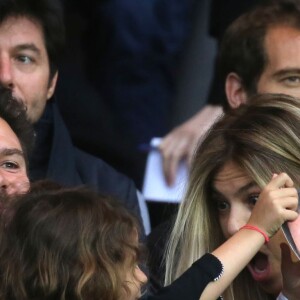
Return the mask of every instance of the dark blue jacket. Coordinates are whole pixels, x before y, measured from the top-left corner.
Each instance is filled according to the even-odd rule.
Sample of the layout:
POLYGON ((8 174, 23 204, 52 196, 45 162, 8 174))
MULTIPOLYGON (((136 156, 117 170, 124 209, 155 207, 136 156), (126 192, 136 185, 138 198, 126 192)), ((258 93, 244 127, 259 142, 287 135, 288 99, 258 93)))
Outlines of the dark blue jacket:
POLYGON ((73 145, 67 129, 54 102, 50 101, 47 105, 43 116, 36 125, 37 135, 36 146, 29 163, 30 166, 29 175, 32 180, 47 178, 68 186, 86 185, 91 187, 104 194, 111 194, 118 198, 126 207, 132 211, 140 218, 140 213, 137 195, 137 191, 133 182, 128 178, 115 170, 102 160, 80 150, 73 145))

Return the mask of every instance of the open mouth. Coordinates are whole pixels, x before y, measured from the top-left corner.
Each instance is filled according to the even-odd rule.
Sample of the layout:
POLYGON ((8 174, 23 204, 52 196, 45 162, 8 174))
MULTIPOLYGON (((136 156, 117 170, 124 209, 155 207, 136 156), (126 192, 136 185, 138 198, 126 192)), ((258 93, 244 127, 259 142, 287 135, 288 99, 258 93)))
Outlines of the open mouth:
POLYGON ((270 271, 270 265, 268 260, 268 256, 261 252, 258 252, 251 261, 248 265, 247 267, 251 274, 254 280, 259 281, 263 281, 267 279, 269 275, 270 271))

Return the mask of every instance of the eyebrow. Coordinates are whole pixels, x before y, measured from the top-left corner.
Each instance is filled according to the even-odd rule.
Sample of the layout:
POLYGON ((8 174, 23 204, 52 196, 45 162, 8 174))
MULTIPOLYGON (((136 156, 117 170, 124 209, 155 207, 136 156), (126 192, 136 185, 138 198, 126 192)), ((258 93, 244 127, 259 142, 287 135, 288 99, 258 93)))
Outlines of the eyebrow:
POLYGON ((300 74, 300 68, 284 68, 286 69, 282 69, 278 71, 273 74, 274 77, 277 77, 288 74, 289 73, 300 74))
POLYGON ((234 195, 237 196, 243 195, 245 193, 250 189, 254 187, 258 187, 257 183, 253 181, 252 181, 247 184, 243 186, 239 189, 238 189, 234 195))
POLYGON ((22 157, 23 159, 24 157, 24 153, 20 149, 14 148, 0 148, 0 155, 3 156, 8 156, 17 155, 22 157))
POLYGON ((39 56, 41 53, 40 49, 34 44, 32 43, 24 43, 26 44, 21 44, 16 46, 16 50, 29 50, 34 52, 38 54, 39 56))
MULTIPOLYGON (((238 189, 234 195, 236 197, 238 197, 244 194, 250 189, 254 187, 258 187, 257 183, 253 181, 250 182, 238 189)), ((215 196, 222 196, 222 194, 214 187, 213 186, 213 191, 215 194, 215 196)))

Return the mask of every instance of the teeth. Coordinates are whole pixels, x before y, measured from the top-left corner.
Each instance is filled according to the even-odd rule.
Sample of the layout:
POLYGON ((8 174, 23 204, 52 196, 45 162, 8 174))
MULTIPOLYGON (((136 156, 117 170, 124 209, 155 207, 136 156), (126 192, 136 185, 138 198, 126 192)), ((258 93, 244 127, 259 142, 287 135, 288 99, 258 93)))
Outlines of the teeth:
POLYGON ((255 267, 253 268, 256 273, 263 273, 267 270, 265 269, 262 270, 255 267))

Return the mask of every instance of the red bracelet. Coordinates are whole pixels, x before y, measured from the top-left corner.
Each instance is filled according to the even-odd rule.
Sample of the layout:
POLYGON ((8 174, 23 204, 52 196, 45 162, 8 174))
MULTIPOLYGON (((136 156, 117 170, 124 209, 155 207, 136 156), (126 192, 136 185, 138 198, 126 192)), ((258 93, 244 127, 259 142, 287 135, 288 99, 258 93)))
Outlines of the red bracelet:
POLYGON ((265 240, 265 243, 268 243, 270 239, 269 238, 267 234, 257 227, 255 226, 249 225, 247 224, 240 228, 240 230, 243 229, 248 229, 256 231, 262 234, 265 240))

